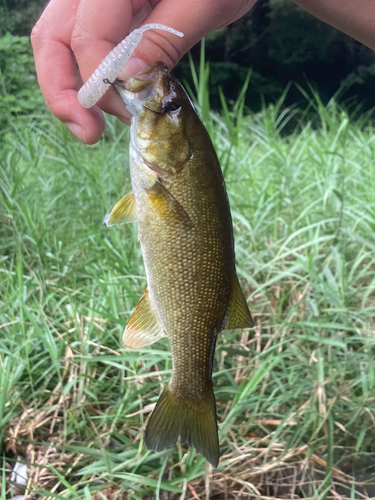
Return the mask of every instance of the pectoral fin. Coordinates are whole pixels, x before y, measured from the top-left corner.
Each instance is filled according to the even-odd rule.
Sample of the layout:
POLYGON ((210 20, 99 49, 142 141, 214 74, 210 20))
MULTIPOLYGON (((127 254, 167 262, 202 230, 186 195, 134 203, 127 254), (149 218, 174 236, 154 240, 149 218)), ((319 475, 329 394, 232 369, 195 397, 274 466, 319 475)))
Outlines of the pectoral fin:
POLYGON ((194 226, 188 214, 182 206, 169 190, 165 187, 158 178, 155 183, 151 188, 147 190, 147 194, 152 204, 161 217, 165 218, 167 222, 174 220, 179 221, 185 228, 190 229, 194 226))
POLYGON ((241 289, 237 275, 235 273, 232 282, 232 288, 231 292, 229 309, 226 322, 224 325, 224 329, 236 329, 249 328, 254 327, 254 323, 245 298, 241 289))
POLYGON ((104 219, 104 223, 109 227, 113 225, 117 225, 127 223, 134 222, 137 220, 136 205, 135 198, 133 192, 130 192, 116 203, 116 204, 110 213, 106 215, 104 219))
POLYGON ((148 289, 146 289, 140 301, 134 311, 123 334, 123 344, 125 348, 139 349, 155 342, 166 335, 160 324, 150 300, 148 289))

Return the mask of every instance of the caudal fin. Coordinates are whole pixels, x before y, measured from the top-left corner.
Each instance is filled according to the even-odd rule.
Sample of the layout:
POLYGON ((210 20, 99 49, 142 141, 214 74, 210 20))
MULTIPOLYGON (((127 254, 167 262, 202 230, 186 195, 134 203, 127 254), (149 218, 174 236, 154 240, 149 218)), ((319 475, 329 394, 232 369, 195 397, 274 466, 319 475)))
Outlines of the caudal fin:
POLYGON ((215 468, 218 464, 220 454, 219 447, 214 393, 211 385, 209 391, 209 395, 205 400, 196 402, 178 397, 167 385, 160 397, 147 425, 145 439, 146 446, 151 450, 160 451, 170 447, 174 445, 180 435, 182 441, 190 446, 193 445, 215 468))

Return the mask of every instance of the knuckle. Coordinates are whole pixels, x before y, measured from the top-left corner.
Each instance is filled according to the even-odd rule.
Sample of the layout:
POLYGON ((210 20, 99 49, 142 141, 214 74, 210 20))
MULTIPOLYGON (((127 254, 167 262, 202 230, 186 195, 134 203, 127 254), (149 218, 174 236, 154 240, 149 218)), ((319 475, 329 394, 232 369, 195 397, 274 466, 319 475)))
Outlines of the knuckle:
POLYGON ((205 9, 206 7, 206 12, 216 12, 218 16, 214 17, 215 29, 226 26, 236 21, 252 8, 256 1, 257 0, 238 0, 231 2, 226 1, 228 0, 206 0, 205 9))
POLYGON ((205 9, 206 7, 206 12, 208 11, 215 12, 220 15, 225 15, 225 12, 232 9, 235 4, 236 6, 236 2, 232 2, 230 3, 226 0, 206 0, 205 9))
POLYGON ((176 65, 177 63, 188 49, 184 50, 185 45, 183 44, 179 38, 177 44, 173 43, 174 42, 173 37, 176 35, 171 35, 169 36, 161 32, 159 32, 155 31, 145 35, 151 43, 153 47, 153 53, 156 55, 155 60, 161 60, 166 63, 168 67, 176 65))
POLYGON ((62 92, 57 92, 53 94, 52 93, 48 93, 44 96, 45 98, 46 105, 55 116, 59 116, 59 110, 64 97, 62 92))
POLYGON ((84 25, 80 20, 77 20, 75 24, 72 32, 70 44, 72 50, 77 57, 82 54, 87 46, 89 39, 88 31, 84 25))
POLYGON ((31 32, 30 37, 31 44, 34 48, 38 46, 44 38, 45 37, 43 24, 43 20, 41 17, 34 26, 31 32))

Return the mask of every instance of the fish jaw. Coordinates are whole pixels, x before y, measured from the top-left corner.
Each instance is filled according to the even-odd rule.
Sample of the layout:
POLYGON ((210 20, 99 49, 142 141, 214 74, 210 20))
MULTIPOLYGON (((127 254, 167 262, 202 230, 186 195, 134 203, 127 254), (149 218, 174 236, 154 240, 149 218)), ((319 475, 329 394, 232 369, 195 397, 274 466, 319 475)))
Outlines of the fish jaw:
POLYGON ((128 110, 133 116, 139 116, 143 106, 154 112, 162 112, 158 105, 157 108, 150 103, 155 102, 159 102, 163 97, 165 84, 161 86, 161 80, 169 74, 166 65, 161 62, 157 62, 126 81, 116 80, 114 84, 117 91, 125 103, 128 110))
POLYGON ((138 99, 136 94, 127 90, 115 81, 115 87, 120 96, 123 100, 125 104, 127 109, 132 116, 132 117, 136 117, 140 115, 142 104, 138 99))

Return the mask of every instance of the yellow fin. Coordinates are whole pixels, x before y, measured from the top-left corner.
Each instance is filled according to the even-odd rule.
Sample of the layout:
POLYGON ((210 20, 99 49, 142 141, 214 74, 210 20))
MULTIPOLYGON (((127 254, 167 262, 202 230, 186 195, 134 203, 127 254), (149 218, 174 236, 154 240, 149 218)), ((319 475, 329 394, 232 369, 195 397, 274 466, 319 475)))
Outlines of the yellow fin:
POLYGON ((159 322, 150 300, 148 289, 146 289, 140 301, 134 311, 123 334, 123 344, 125 348, 139 349, 155 342, 166 335, 159 322))
POLYGON ((184 227, 189 229, 193 227, 193 224, 188 214, 171 192, 165 187, 158 178, 155 183, 151 188, 147 190, 147 194, 152 204, 159 214, 162 217, 169 221, 173 219, 177 220, 182 223, 184 227))
POLYGON ((116 204, 110 213, 106 215, 104 219, 104 223, 109 227, 115 225, 133 222, 137 221, 136 205, 135 198, 133 192, 130 192, 116 203, 116 204))
POLYGON ((224 329, 236 329, 249 328, 254 327, 254 323, 245 298, 242 291, 239 282, 236 272, 232 281, 232 286, 230 298, 230 303, 226 321, 224 325, 224 329))
POLYGON ((194 400, 179 397, 167 385, 160 397, 147 425, 145 436, 145 445, 151 450, 161 451, 174 445, 180 435, 181 440, 190 446, 194 446, 214 467, 217 467, 220 455, 216 417, 215 400, 211 382, 210 380, 206 398, 194 400))

